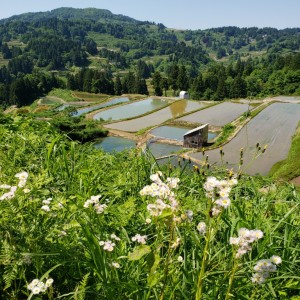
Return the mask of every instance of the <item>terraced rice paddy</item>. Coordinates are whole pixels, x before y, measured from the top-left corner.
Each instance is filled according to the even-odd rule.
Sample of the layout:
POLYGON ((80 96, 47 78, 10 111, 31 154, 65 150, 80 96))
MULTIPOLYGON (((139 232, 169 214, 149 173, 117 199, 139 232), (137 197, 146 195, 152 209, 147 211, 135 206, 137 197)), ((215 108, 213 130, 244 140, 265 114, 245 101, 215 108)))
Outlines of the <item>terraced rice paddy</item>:
MULTIPOLYGON (((227 168, 237 168, 240 156, 240 149, 244 147, 244 160, 243 169, 245 173, 252 175, 256 174, 267 175, 273 165, 277 162, 284 159, 287 155, 291 144, 291 138, 295 131, 300 118, 300 104, 292 103, 274 103, 266 108, 255 117, 245 126, 241 130, 236 137, 223 147, 224 154, 223 161, 227 168), (261 146, 268 145, 266 152, 255 160, 256 146, 258 142, 261 146)), ((220 164, 220 153, 218 149, 205 152, 209 157, 210 164, 220 164)), ((202 157, 202 153, 195 153, 190 156, 201 161, 202 157)))
POLYGON ((238 117, 248 110, 249 106, 247 104, 243 104, 227 102, 222 103, 197 112, 188 115, 176 120, 180 121, 205 124, 208 123, 211 125, 219 126, 223 126, 228 123, 231 122, 238 117))
MULTIPOLYGON (((174 126, 161 126, 151 130, 150 134, 154 135, 154 136, 163 138, 176 140, 181 141, 183 141, 183 136, 186 132, 190 130, 191 128, 178 127, 174 126)), ((214 139, 213 138, 217 135, 214 133, 210 133, 209 131, 208 136, 208 140, 214 139)))
POLYGON ((116 137, 112 136, 110 137, 106 137, 100 140, 96 143, 94 144, 95 148, 101 148, 106 152, 110 152, 110 153, 114 152, 118 152, 122 151, 126 149, 134 148, 136 144, 135 145, 135 141, 128 139, 120 137, 116 137))
POLYGON ((150 143, 148 146, 149 151, 151 152, 153 156, 157 158, 169 155, 173 153, 175 153, 181 150, 182 150, 182 148, 181 146, 165 144, 161 143, 153 142, 155 143, 150 143))
MULTIPOLYGON (((167 107, 155 112, 142 117, 131 120, 125 121, 120 122, 107 125, 104 127, 130 132, 135 132, 148 127, 158 125, 170 119, 175 118, 184 114, 201 108, 205 106, 204 102, 200 102, 188 100, 179 100, 172 103, 167 107)), ((128 114, 124 112, 124 119, 128 114)), ((124 105, 123 109, 127 107, 130 105, 126 105, 126 107, 124 105)))
POLYGON ((168 104, 168 100, 147 98, 147 99, 140 101, 135 102, 130 104, 119 107, 108 109, 102 112, 97 113, 93 118, 97 120, 103 119, 104 120, 116 120, 128 118, 132 118, 146 113, 164 106, 168 104))
POLYGON ((92 106, 86 108, 80 109, 77 110, 77 113, 74 114, 74 116, 79 116, 81 115, 92 111, 98 109, 113 105, 123 103, 130 101, 128 97, 118 97, 120 98, 115 98, 108 101, 107 102, 92 106))

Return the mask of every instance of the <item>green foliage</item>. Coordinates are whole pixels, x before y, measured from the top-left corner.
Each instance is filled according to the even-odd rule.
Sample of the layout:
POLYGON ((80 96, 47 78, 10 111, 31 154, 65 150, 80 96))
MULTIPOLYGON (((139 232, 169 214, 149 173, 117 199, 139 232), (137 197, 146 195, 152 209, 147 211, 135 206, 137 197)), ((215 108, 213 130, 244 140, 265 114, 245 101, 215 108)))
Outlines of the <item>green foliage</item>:
POLYGON ((214 144, 215 146, 220 145, 224 142, 228 140, 229 137, 233 132, 235 128, 235 126, 233 124, 229 123, 230 124, 226 124, 222 129, 222 131, 221 133, 217 139, 214 144))
MULTIPOLYGON (((74 140, 79 141, 83 143, 94 140, 108 135, 108 131, 101 126, 99 121, 92 120, 88 120, 81 117, 72 117, 73 108, 69 115, 60 116, 56 116, 50 121, 53 125, 59 132, 67 134, 70 139, 74 140)), ((68 114, 68 109, 64 112, 68 114)))
MULTIPOLYGON (((298 275, 299 263, 299 193, 290 185, 275 186, 268 178, 242 176, 230 192, 231 205, 217 217, 211 217, 212 200, 206 197, 203 186, 208 174, 201 172, 190 172, 158 165, 146 155, 134 150, 113 156, 95 149, 89 145, 82 145, 68 140, 54 130, 51 124, 18 116, 13 119, 5 116, 6 121, 0 123, 0 173, 1 185, 7 184, 17 186, 14 197, 3 197, 8 190, 3 185, 0 194, 0 267, 0 286, 2 299, 20 299, 33 297, 27 286, 35 278, 42 280, 50 277, 54 279, 53 286, 37 297, 51 299, 156 299, 161 298, 194 299, 196 294, 202 295, 202 299, 225 299, 226 295, 241 299, 292 299, 298 296, 300 279, 298 275), (141 196, 140 192, 145 185, 151 184, 150 175, 161 169, 163 182, 165 177, 180 177, 179 189, 173 189, 174 195, 179 204, 175 210, 167 209, 159 216, 150 216, 147 206, 156 202, 151 196, 141 196), (263 230, 264 237, 252 245, 252 250, 236 262, 234 247, 229 245, 229 238, 237 235, 237 231, 243 227, 263 230), (269 258, 273 255, 280 255, 282 262, 264 285, 254 285, 251 281, 254 266, 259 260, 269 258), (196 230, 199 222, 207 223, 207 233, 204 237, 196 230), (22 171, 28 172, 27 181, 22 185, 15 175, 22 171), (133 238, 137 235, 146 236, 145 244, 139 244, 133 238), (115 244, 108 252, 104 247, 108 241, 115 244)), ((219 173, 218 177, 222 179, 227 175, 219 173)))
POLYGON ((293 137, 290 149, 287 158, 284 160, 276 163, 272 168, 270 172, 270 176, 271 176, 275 179, 279 179, 290 180, 300 176, 300 162, 298 158, 300 149, 300 127, 298 124, 298 129, 297 129, 295 134, 293 137))

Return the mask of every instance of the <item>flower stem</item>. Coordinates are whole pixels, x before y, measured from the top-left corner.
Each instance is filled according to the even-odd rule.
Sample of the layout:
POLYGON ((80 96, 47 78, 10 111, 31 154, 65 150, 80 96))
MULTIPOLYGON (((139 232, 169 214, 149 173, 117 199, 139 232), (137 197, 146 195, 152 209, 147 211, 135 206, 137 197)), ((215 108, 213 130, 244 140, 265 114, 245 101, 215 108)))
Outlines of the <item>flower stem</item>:
POLYGON ((229 283, 226 295, 225 300, 227 300, 231 297, 230 292, 232 287, 235 274, 237 270, 238 266, 237 260, 234 260, 234 265, 231 272, 229 280, 229 283))

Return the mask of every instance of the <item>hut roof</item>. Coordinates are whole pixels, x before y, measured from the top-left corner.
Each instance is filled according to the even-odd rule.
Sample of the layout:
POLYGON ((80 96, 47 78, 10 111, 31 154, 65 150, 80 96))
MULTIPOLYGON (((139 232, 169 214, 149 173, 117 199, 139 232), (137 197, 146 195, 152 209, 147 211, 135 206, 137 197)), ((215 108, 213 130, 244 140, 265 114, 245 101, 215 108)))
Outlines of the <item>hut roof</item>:
POLYGON ((187 132, 182 136, 184 136, 188 135, 197 131, 209 125, 208 123, 203 125, 202 125, 187 132))

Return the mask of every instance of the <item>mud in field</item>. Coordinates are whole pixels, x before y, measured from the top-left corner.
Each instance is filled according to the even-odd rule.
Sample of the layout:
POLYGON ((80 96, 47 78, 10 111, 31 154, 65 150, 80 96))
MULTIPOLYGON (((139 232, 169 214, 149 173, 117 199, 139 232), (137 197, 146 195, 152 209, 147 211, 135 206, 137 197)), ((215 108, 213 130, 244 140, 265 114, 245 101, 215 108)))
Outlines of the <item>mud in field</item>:
MULTIPOLYGON (((237 170, 240 157, 240 149, 243 148, 243 164, 242 168, 243 172, 252 175, 258 174, 267 175, 273 165, 277 162, 286 158, 291 144, 291 140, 294 133, 300 120, 300 104, 292 103, 274 103, 266 108, 255 117, 240 131, 236 137, 223 147, 224 154, 223 158, 223 162, 226 168, 233 168, 237 170), (256 146, 258 142, 263 149, 264 145, 268 145, 265 153, 258 157, 256 146)), ((220 153, 220 149, 207 151, 210 163, 219 165, 221 164, 220 153)), ((191 157, 198 160, 202 160, 202 153, 192 153, 191 157)))
POLYGON ((245 112, 250 108, 248 104, 243 104, 227 102, 223 102, 223 103, 216 105, 200 111, 188 115, 181 118, 177 119, 177 121, 182 121, 194 123, 199 123, 204 124, 208 123, 212 125, 219 126, 223 126, 228 123, 232 121, 241 115, 245 112))
POLYGON ((136 132, 142 129, 160 124, 168 120, 179 116, 194 110, 202 108, 205 104, 200 102, 185 100, 180 100, 170 104, 169 106, 160 110, 145 116, 131 120, 110 124, 109 124, 104 127, 115 129, 131 132, 136 132))

